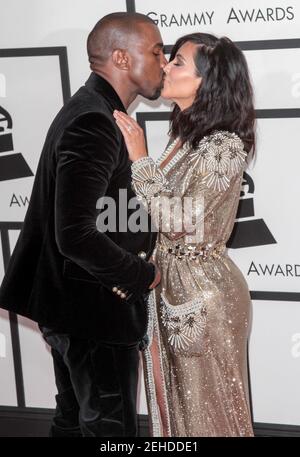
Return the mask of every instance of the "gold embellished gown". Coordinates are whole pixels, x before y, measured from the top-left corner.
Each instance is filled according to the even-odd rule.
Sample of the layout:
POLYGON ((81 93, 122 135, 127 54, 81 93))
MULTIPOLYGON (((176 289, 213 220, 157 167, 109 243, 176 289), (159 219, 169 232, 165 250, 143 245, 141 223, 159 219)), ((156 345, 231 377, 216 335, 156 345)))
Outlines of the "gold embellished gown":
POLYGON ((161 283, 149 296, 148 346, 143 353, 146 391, 152 436, 253 436, 249 402, 247 364, 247 343, 251 302, 248 287, 242 274, 227 254, 225 245, 232 231, 239 200, 243 172, 246 167, 246 154, 243 149, 243 143, 237 135, 224 131, 216 131, 201 140, 197 149, 191 150, 187 144, 180 148, 165 167, 161 166, 176 145, 177 139, 172 142, 156 163, 149 157, 140 159, 132 164, 132 185, 138 197, 150 212, 158 233, 156 246, 153 257, 162 274, 161 283), (177 225, 192 215, 186 224, 177 225), (182 205, 191 199, 194 205, 182 205))

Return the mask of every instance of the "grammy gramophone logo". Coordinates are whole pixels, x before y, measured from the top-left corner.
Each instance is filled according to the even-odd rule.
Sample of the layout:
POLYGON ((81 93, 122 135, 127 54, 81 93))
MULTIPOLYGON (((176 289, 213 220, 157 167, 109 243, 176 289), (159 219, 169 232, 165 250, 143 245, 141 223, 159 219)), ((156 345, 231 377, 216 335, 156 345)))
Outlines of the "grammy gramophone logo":
POLYGON ((263 219, 259 219, 255 218, 254 205, 254 201, 253 197, 255 188, 254 183, 250 175, 245 172, 243 178, 242 189, 235 224, 231 237, 228 241, 227 246, 231 248, 237 248, 257 246, 272 244, 276 244, 277 243, 263 219))
POLYGON ((0 181, 3 181, 33 176, 33 173, 21 153, 15 153, 13 145, 13 136, 12 131, 13 125, 12 118, 8 111, 1 106, 0 105, 0 181), (5 153, 5 155, 1 155, 1 154, 5 153))

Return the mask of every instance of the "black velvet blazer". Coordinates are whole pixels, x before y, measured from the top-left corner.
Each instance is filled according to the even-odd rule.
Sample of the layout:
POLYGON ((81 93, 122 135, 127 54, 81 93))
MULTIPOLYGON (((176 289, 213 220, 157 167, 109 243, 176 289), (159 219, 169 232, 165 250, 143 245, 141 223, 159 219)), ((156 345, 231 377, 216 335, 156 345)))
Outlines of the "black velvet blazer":
MULTIPOLYGON (((95 207, 100 197, 106 196, 114 198, 118 211, 119 189, 127 189, 127 200, 135 196, 131 186, 131 165, 123 138, 112 115, 114 109, 126 111, 117 94, 108 82, 93 72, 88 80, 58 113, 48 132, 37 170, 29 206, 22 230, 0 290, 0 306, 36 321, 41 325, 82 337, 90 337, 117 344, 131 344, 139 340, 145 333, 147 321, 145 301, 149 286, 154 278, 154 266, 146 261, 150 257, 155 241, 154 234, 142 232, 132 233, 128 231, 101 232, 97 229, 96 220, 101 211, 95 207), (112 290, 116 287, 126 292, 126 298, 122 298, 112 290), (146 253, 146 260, 141 257, 146 253)), ((128 209, 128 219, 133 211, 128 209)))

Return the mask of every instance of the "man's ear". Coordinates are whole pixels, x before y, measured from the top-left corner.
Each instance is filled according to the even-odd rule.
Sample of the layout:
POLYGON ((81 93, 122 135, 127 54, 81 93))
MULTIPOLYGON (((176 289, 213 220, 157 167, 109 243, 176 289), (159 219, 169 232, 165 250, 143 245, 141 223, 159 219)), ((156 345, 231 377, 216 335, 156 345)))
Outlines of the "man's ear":
POLYGON ((129 69, 130 59, 128 54, 126 50, 122 49, 117 49, 113 51, 112 56, 112 60, 115 66, 121 70, 127 70, 129 69))

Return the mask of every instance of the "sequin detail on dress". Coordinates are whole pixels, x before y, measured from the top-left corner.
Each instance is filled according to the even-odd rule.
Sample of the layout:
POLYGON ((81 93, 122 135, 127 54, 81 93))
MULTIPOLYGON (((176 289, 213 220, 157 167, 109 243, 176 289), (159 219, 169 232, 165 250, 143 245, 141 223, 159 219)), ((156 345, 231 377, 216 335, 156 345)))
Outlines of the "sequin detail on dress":
POLYGON ((166 184, 167 182, 164 174, 156 165, 152 158, 148 157, 143 157, 132 164, 131 168, 132 172, 132 182, 133 188, 137 193, 139 195, 148 199, 150 199, 163 189, 166 188, 166 184))
POLYGON ((171 305, 162 292, 161 297, 161 315, 162 323, 165 327, 169 342, 175 352, 178 350, 187 350, 191 344, 200 338, 205 328, 207 314, 205 305, 198 298, 177 306, 171 305))
POLYGON ((218 191, 224 191, 230 186, 230 178, 240 170, 244 162, 247 155, 244 149, 242 140, 234 133, 223 131, 217 131, 208 136, 204 137, 200 142, 198 147, 189 157, 191 162, 196 161, 198 162, 199 170, 203 175, 203 183, 208 187, 218 191))

